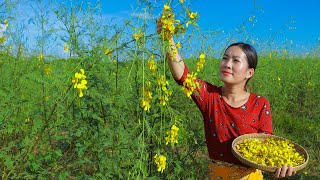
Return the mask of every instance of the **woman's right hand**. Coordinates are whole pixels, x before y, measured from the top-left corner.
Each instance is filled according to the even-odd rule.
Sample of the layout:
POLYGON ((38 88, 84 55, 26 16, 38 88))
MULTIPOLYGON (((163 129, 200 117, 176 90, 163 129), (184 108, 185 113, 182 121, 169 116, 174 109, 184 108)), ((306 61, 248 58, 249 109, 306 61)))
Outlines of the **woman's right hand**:
MULTIPOLYGON (((173 48, 176 50, 174 57, 168 61, 169 67, 174 78, 175 79, 180 80, 182 76, 184 71, 185 65, 182 59, 178 53, 178 52, 176 49, 175 44, 173 38, 174 37, 171 37, 170 44, 168 49, 167 58, 169 58, 168 54, 169 54, 173 53, 171 52, 173 48)), ((163 24, 161 21, 161 19, 160 17, 157 21, 156 28, 157 33, 159 34, 162 32, 162 28, 163 24)))
MULTIPOLYGON (((162 30, 163 24, 161 21, 161 18, 158 18, 156 25, 156 30, 159 35, 161 33, 163 29, 162 30)), ((173 37, 171 37, 170 42, 170 43, 173 47, 175 45, 173 39, 173 37)))

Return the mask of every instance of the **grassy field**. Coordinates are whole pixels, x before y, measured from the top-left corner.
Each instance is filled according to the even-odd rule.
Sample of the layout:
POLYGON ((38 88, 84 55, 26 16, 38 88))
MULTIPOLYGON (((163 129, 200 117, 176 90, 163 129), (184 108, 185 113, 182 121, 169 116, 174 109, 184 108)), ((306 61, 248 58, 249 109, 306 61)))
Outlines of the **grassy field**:
MULTIPOLYGON (((151 71, 143 66, 143 61, 137 60, 122 62, 103 61, 93 56, 63 60, 41 61, 36 57, 22 60, 3 53, 0 57, 0 65, 1 77, 0 100, 1 139, 0 168, 3 179, 12 178, 32 179, 36 178, 63 179, 91 178, 96 179, 139 179, 143 178, 186 179, 204 179, 207 166, 207 156, 201 114, 193 102, 184 95, 181 89, 173 80, 167 68, 159 67, 159 72, 163 72, 169 82, 168 89, 173 91, 167 106, 160 106, 158 100, 162 89, 158 87, 156 77, 151 71), (140 106, 140 102, 142 95, 143 76, 147 77, 151 84, 153 95, 150 112, 143 111, 140 106), (88 90, 84 91, 84 96, 80 99, 71 82, 75 72, 79 72, 80 68, 84 68, 88 83, 88 90), (178 143, 173 146, 164 144, 166 133, 173 123, 179 127, 178 143), (158 153, 163 154, 167 157, 167 165, 163 173, 157 172, 156 166, 153 161, 153 157, 158 153)), ((312 59, 293 59, 282 57, 272 58, 261 57, 255 76, 250 83, 251 91, 263 95, 269 99, 272 109, 275 134, 290 139, 306 148, 310 155, 310 161, 308 166, 291 179, 316 179, 320 177, 320 168, 319 164, 320 152, 319 121, 320 117, 319 90, 320 61, 312 59)), ((217 72, 219 60, 208 59, 203 71, 198 75, 199 78, 220 84, 217 72)), ((190 68, 194 68, 196 61, 188 58, 187 63, 190 68)))
MULTIPOLYGON (((223 46, 232 42, 243 41, 252 43, 261 53, 256 73, 249 83, 251 91, 264 96, 269 100, 272 109, 274 133, 293 141, 305 147, 311 157, 307 167, 290 179, 320 179, 320 107, 319 103, 320 95, 319 87, 320 67, 319 45, 314 46, 314 51, 307 52, 308 56, 296 54, 293 48, 299 47, 289 39, 284 42, 279 41, 285 37, 276 33, 264 36, 269 40, 254 38, 257 16, 252 14, 235 28, 234 33, 227 36, 221 28, 211 31, 202 30, 197 24, 199 14, 191 9, 193 1, 141 1, 129 17, 121 19, 106 18, 103 14, 100 1, 90 2, 70 1, 30 1, 33 10, 29 19, 18 21, 20 1, 6 0, 0 7, 0 20, 2 29, 0 35, 0 126, 0 165, 1 179, 205 179, 208 163, 208 157, 201 114, 197 107, 172 78, 165 60, 165 50, 168 46, 167 38, 174 34, 179 45, 183 46, 178 50, 185 56, 187 65, 195 73, 200 54, 204 53, 206 57, 203 69, 197 74, 198 78, 220 85, 218 71, 219 60, 215 59, 223 50, 223 46), (167 29, 160 35, 155 32, 156 16, 162 14, 162 22, 167 22, 167 29)), ((266 174, 266 179, 272 179, 271 174, 266 174)))

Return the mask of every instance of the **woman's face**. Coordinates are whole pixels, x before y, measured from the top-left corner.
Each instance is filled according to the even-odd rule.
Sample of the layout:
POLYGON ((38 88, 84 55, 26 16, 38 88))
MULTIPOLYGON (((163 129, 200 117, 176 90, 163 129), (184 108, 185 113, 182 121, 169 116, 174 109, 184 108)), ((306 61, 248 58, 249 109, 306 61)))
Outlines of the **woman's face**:
POLYGON ((237 46, 231 46, 226 50, 222 60, 221 59, 220 66, 220 78, 224 83, 237 84, 245 82, 252 76, 254 72, 254 68, 249 68, 246 55, 242 50, 242 49, 237 46))

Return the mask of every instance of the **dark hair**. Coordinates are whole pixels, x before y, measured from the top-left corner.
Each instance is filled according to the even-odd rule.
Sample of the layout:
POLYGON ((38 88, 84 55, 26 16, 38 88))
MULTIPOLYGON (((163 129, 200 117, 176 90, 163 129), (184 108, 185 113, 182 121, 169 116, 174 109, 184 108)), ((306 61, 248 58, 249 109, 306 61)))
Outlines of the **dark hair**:
MULTIPOLYGON (((236 42, 238 43, 234 43, 228 46, 228 48, 226 50, 230 47, 232 46, 236 46, 240 48, 245 54, 246 55, 249 68, 253 68, 255 70, 257 66, 258 58, 257 53, 255 49, 252 45, 246 43, 240 42, 236 42)), ((250 78, 246 81, 246 86, 247 84, 250 79, 250 78)), ((247 90, 247 87, 246 88, 247 90)))

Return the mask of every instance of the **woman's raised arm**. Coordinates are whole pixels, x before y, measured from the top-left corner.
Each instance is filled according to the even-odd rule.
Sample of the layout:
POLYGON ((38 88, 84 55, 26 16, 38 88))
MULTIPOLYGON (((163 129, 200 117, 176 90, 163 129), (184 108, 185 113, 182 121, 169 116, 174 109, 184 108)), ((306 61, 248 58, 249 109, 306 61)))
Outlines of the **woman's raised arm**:
MULTIPOLYGON (((171 39, 169 42, 170 44, 167 50, 166 59, 167 57, 169 67, 173 77, 177 80, 180 80, 183 74, 185 66, 185 64, 178 51, 173 39, 173 37, 171 37, 171 39)), ((157 33, 161 33, 162 29, 162 25, 161 21, 158 21, 156 27, 157 33)))

